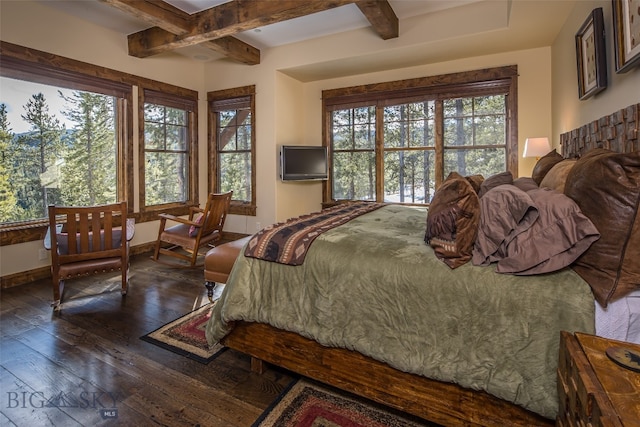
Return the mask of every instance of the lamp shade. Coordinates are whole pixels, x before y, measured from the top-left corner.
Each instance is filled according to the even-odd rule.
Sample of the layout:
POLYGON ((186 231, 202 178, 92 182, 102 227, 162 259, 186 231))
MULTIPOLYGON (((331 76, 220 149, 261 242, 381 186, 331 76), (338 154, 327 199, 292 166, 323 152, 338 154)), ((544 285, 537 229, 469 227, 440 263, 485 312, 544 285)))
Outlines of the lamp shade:
POLYGON ((523 157, 535 157, 539 158, 545 155, 551 151, 548 137, 536 137, 534 138, 527 138, 525 141, 525 145, 523 155, 523 157))

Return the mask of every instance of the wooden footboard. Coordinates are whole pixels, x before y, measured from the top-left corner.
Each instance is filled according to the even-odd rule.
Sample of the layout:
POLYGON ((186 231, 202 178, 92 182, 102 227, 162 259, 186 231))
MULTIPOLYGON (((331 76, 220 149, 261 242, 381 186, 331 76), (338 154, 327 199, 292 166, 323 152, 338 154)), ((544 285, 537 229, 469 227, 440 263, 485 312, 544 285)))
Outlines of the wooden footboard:
POLYGON ((426 420, 448 426, 538 426, 553 425, 553 421, 481 391, 475 391, 458 386, 399 371, 383 363, 349 350, 325 347, 310 339, 260 323, 249 323, 239 322, 222 342, 226 346, 267 362, 341 389, 418 416, 426 420))

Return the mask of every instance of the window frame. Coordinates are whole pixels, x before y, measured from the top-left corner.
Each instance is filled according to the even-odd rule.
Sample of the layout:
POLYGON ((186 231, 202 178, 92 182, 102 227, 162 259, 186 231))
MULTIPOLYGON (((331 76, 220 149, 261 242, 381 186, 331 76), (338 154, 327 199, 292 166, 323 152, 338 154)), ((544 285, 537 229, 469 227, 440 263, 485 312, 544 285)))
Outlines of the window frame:
MULTIPOLYGON (((332 124, 332 111, 373 105, 376 109, 376 132, 375 137, 376 177, 383 177, 384 135, 384 124, 382 120, 383 108, 387 106, 413 102, 426 99, 436 99, 435 144, 433 148, 435 155, 435 189, 439 188, 444 180, 444 125, 442 121, 442 99, 465 98, 503 93, 506 97, 506 167, 514 176, 518 176, 517 65, 509 66, 382 83, 327 90, 322 91, 322 135, 323 145, 329 149, 329 179, 323 183, 323 204, 330 204, 336 201, 333 196, 333 153, 331 148, 332 124)), ((381 202, 384 198, 384 181, 376 178, 375 186, 376 200, 381 202)))
MULTIPOLYGON (((116 169, 118 188, 116 192, 118 200, 130 200, 130 196, 133 192, 133 184, 129 177, 134 169, 130 164, 133 132, 132 117, 133 84, 120 77, 121 73, 86 63, 54 55, 2 41, 0 44, 1 76, 31 82, 109 95, 116 97, 116 147, 118 163, 116 169)), ((0 223, 1 246, 32 241, 42 239, 48 224, 48 218, 39 218, 30 220, 10 223, 0 223)), ((133 203, 128 203, 128 211, 133 213, 133 203)))
POLYGON ((138 112, 139 132, 138 157, 140 166, 138 170, 139 190, 139 210, 142 215, 147 217, 149 213, 165 212, 169 211, 176 214, 186 213, 185 209, 191 206, 197 206, 199 202, 198 193, 198 158, 197 154, 198 128, 197 124, 198 118, 197 92, 181 90, 177 87, 169 87, 165 84, 163 88, 139 86, 138 91, 138 112), (145 202, 146 182, 144 165, 146 152, 145 139, 145 127, 144 108, 146 103, 181 109, 187 111, 188 130, 187 153, 188 168, 187 175, 188 181, 187 200, 180 202, 176 202, 147 206, 145 202))
MULTIPOLYGON (((54 84, 72 89, 93 91, 93 85, 100 83, 107 89, 127 91, 125 100, 117 105, 119 119, 123 123, 117 130, 120 143, 118 147, 118 195, 121 200, 126 200, 128 204, 129 217, 135 218, 136 223, 158 220, 159 209, 135 212, 134 181, 134 126, 140 123, 140 117, 134 124, 134 86, 138 91, 138 97, 144 88, 152 89, 160 93, 165 93, 169 96, 181 96, 198 101, 198 92, 188 89, 123 72, 14 44, 0 40, 0 75, 39 83, 54 84)), ((12 223, 0 223, 0 245, 5 246, 44 239, 48 224, 47 218, 29 221, 12 223)), ((193 166, 193 205, 198 205, 198 163, 194 161, 193 166)), ((174 207, 170 207, 161 211, 175 215, 185 215, 189 213, 189 206, 184 204, 174 207)), ((191 139, 197 148, 197 138, 191 139)), ((193 130, 197 133, 197 121, 193 130)), ((193 154, 197 160, 197 154, 192 150, 193 154)))
POLYGON ((228 213, 249 216, 256 216, 257 207, 256 202, 256 131, 255 100, 255 84, 241 87, 217 91, 207 92, 208 124, 208 192, 220 192, 220 188, 218 180, 219 162, 219 154, 221 153, 218 149, 217 139, 218 131, 218 116, 213 105, 216 103, 231 102, 235 99, 248 97, 251 111, 251 198, 250 202, 232 199, 228 213))

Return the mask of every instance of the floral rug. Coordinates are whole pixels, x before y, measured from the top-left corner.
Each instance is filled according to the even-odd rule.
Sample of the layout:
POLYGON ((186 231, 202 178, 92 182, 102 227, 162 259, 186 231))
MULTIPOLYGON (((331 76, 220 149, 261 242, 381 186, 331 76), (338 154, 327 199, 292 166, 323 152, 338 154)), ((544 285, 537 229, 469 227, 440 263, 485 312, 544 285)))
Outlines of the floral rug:
POLYGON ((226 348, 218 343, 212 349, 208 344, 205 335, 205 329, 206 323, 210 317, 214 303, 203 306, 167 324, 152 332, 141 337, 141 339, 204 364, 208 363, 214 359, 223 352, 226 348))
POLYGON ((305 379, 300 379, 292 383, 282 394, 258 419, 251 427, 401 427, 438 427, 436 425, 358 397, 323 386, 305 379))

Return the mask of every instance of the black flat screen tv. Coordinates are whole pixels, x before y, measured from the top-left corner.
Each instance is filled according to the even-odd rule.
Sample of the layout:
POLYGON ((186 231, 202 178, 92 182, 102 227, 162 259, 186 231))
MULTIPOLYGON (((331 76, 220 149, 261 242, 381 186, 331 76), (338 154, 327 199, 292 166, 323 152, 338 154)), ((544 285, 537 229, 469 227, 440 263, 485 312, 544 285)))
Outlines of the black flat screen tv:
POLYGON ((280 177, 282 181, 324 180, 328 179, 328 171, 327 148, 320 146, 281 146, 280 151, 280 177))

